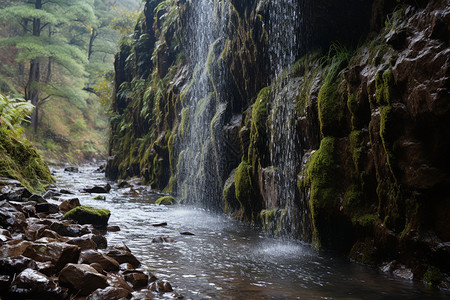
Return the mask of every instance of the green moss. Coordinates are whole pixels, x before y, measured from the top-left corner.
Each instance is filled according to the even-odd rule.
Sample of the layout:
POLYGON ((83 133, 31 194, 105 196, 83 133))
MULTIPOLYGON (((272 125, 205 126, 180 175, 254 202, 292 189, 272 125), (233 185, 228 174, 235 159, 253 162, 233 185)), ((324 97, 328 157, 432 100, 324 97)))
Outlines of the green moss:
POLYGON ((337 77, 336 71, 330 70, 330 74, 326 78, 324 83, 319 91, 318 98, 318 112, 321 132, 323 137, 330 136, 338 136, 344 121, 344 106, 340 98, 338 90, 339 83, 339 79, 337 77))
POLYGON ((160 198, 156 200, 155 204, 162 205, 172 205, 176 203, 175 198, 171 196, 163 196, 165 197, 160 197, 160 198))
POLYGON ((256 210, 253 207, 255 203, 254 194, 254 188, 252 182, 252 169, 250 165, 246 161, 242 161, 236 170, 234 184, 235 182, 235 191, 236 197, 239 203, 243 210, 243 213, 247 221, 253 221, 254 219, 253 217, 256 210))
POLYGON ((362 132, 359 130, 355 130, 351 132, 349 136, 350 146, 353 164, 355 169, 357 173, 360 173, 360 168, 362 152, 363 152, 362 148, 363 144, 363 139, 362 132))
POLYGON ((379 105, 390 105, 392 102, 392 93, 394 82, 393 73, 392 75, 392 70, 391 68, 383 72, 381 70, 377 72, 375 80, 375 84, 376 88, 375 97, 378 104, 379 105))
POLYGON ((275 220, 276 214, 278 211, 278 209, 273 209, 275 210, 262 210, 259 215, 261 221, 263 225, 263 229, 267 231, 269 231, 272 227, 275 220))
POLYGON ((0 129, 0 177, 12 178, 18 180, 27 188, 32 191, 44 191, 44 185, 53 182, 53 180, 50 171, 40 155, 30 142, 20 137, 15 133, 2 126, 0 129))
POLYGON ((184 136, 186 130, 189 130, 189 124, 187 124, 188 112, 189 114, 190 107, 186 107, 182 109, 181 115, 181 119, 180 123, 179 130, 181 136, 184 136))
POLYGON ((439 285, 442 281, 444 277, 442 273, 438 268, 431 266, 430 266, 427 271, 424 275, 422 280, 430 286, 433 285, 439 285))
POLYGON ((305 180, 299 182, 300 188, 305 185, 310 185, 310 196, 309 203, 311 211, 312 220, 312 224, 314 231, 314 242, 318 248, 320 247, 318 227, 318 223, 328 218, 336 208, 339 202, 337 195, 336 178, 335 146, 335 138, 329 137, 325 137, 321 142, 320 148, 312 156, 305 168, 305 180))
POLYGON ((393 165, 395 158, 393 151, 393 143, 394 139, 392 130, 393 114, 391 106, 381 106, 380 109, 380 135, 383 145, 387 158, 387 163, 392 174, 395 178, 394 170, 393 169, 393 165))
POLYGON ((350 258, 365 264, 374 265, 376 264, 376 249, 374 243, 374 241, 370 239, 364 239, 366 240, 356 242, 351 249, 349 254, 350 258))
POLYGON ((352 185, 349 189, 345 194, 344 199, 344 208, 346 212, 352 215, 358 215, 364 208, 364 202, 363 204, 364 195, 356 185, 352 185))
POLYGON ((110 215, 110 211, 107 209, 96 209, 92 207, 88 206, 78 206, 65 214, 63 218, 73 220, 81 224, 92 224, 96 227, 104 227, 107 225, 110 215))

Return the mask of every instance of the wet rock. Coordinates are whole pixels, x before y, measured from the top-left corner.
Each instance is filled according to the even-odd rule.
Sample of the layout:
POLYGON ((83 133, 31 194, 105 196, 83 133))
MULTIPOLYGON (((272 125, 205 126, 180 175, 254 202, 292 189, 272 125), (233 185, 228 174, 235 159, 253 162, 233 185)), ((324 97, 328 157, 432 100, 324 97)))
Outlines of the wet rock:
POLYGON ((35 208, 37 213, 53 214, 59 212, 59 206, 55 204, 51 203, 38 203, 40 204, 36 204, 35 208))
POLYGON ((124 263, 129 263, 135 268, 137 268, 140 264, 140 263, 137 259, 131 252, 124 249, 118 248, 112 248, 108 253, 107 251, 107 255, 113 258, 121 264, 124 263))
POLYGON ((119 189, 126 188, 128 188, 132 186, 126 181, 119 181, 118 183, 118 187, 119 189))
POLYGON ((0 295, 7 293, 7 292, 9 289, 11 278, 11 276, 7 275, 0 275, 0 295))
POLYGON ((106 164, 103 164, 99 166, 94 172, 95 173, 105 173, 106 164))
POLYGON ((96 272, 103 273, 104 271, 104 270, 101 264, 97 263, 93 263, 89 265, 94 268, 96 270, 98 271, 96 272))
POLYGON ((21 210, 25 215, 25 216, 29 218, 30 217, 34 217, 36 216, 36 212, 35 205, 31 204, 26 204, 28 205, 23 205, 21 210))
POLYGON ((21 187, 10 186, 6 186, 1 189, 1 193, 7 200, 12 201, 21 202, 28 201, 29 197, 33 196, 32 195, 32 194, 29 190, 24 187, 20 186, 21 187))
POLYGON ((111 191, 111 185, 110 187, 109 183, 104 186, 96 186, 89 188, 87 188, 83 189, 84 192, 89 193, 109 193, 110 189, 111 191))
POLYGON ((119 271, 120 267, 118 261, 111 257, 94 250, 85 250, 87 251, 82 251, 80 257, 80 262, 84 264, 99 263, 105 271, 119 271))
POLYGON ((77 292, 81 296, 85 296, 98 289, 102 289, 108 287, 107 277, 99 273, 92 267, 88 265, 84 264, 72 264, 70 263, 64 267, 61 271, 59 275, 59 282, 61 286, 67 287, 71 290, 77 292))
POLYGON ((91 224, 97 228, 106 228, 110 215, 110 211, 106 209, 97 209, 87 206, 80 206, 71 210, 64 215, 65 218, 73 220, 81 224, 91 224))
POLYGON ((142 272, 138 271, 134 271, 132 272, 124 272, 124 276, 125 280, 131 284, 133 288, 133 289, 137 289, 142 288, 148 285, 148 281, 149 279, 148 275, 142 272))
POLYGON ((173 292, 173 289, 170 283, 165 281, 160 280, 156 280, 158 281, 153 282, 149 285, 149 289, 154 292, 162 293, 173 292))
POLYGON ((104 289, 98 289, 96 290, 90 295, 85 299, 89 300, 116 300, 130 298, 131 293, 127 290, 122 288, 114 287, 108 287, 104 289))
POLYGON ((67 298, 67 294, 62 288, 58 286, 51 280, 43 274, 35 270, 30 269, 26 269, 19 274, 14 280, 11 284, 10 291, 12 297, 17 298, 46 299, 63 299, 67 298))
POLYGON ((66 242, 69 244, 75 245, 79 246, 82 251, 87 250, 94 249, 95 251, 98 247, 95 241, 94 240, 94 234, 87 234, 80 237, 76 237, 71 239, 66 242))
POLYGON ((152 239, 152 243, 173 243, 177 242, 172 238, 167 236, 160 236, 152 239))
POLYGON ((107 245, 107 240, 103 235, 99 234, 93 234, 92 238, 95 243, 97 244, 97 248, 100 249, 106 249, 108 244, 107 245))
POLYGON ((189 232, 185 231, 187 232, 180 232, 181 236, 182 235, 194 236, 196 234, 189 232))
POLYGON ((108 226, 107 229, 108 232, 117 232, 121 230, 119 226, 113 225, 115 226, 108 226))
POLYGON ((5 201, 0 201, 0 226, 11 231, 17 231, 22 232, 24 227, 26 227, 25 216, 23 213, 18 210, 11 204, 4 200, 5 201))
POLYGON ((131 293, 133 290, 130 286, 120 274, 108 273, 107 276, 108 284, 111 286, 124 289, 129 291, 131 293))
POLYGON ((23 185, 18 180, 7 178, 0 178, 0 187, 9 186, 19 187, 23 185))
POLYGON ((163 196, 165 197, 160 197, 160 198, 156 200, 155 204, 162 205, 172 205, 176 203, 175 198, 171 196, 163 196))
POLYGON ((93 196, 93 200, 102 200, 102 201, 106 200, 106 197, 101 195, 98 195, 94 197, 93 196))
POLYGON ((77 198, 71 198, 73 199, 68 199, 63 201, 59 206, 60 211, 64 213, 65 213, 81 205, 79 199, 77 198))
POLYGON ((71 195, 75 194, 74 192, 66 189, 60 189, 59 193, 67 195, 71 195))
POLYGON ((88 226, 83 226, 78 224, 74 224, 70 221, 55 221, 51 223, 50 228, 52 230, 63 236, 74 237, 76 237, 91 233, 91 231, 88 226))
POLYGON ((34 270, 38 269, 36 262, 27 257, 25 257, 21 255, 14 257, 9 257, 1 258, 0 261, 0 274, 5 275, 10 275, 12 276, 21 272, 26 269, 34 269, 34 270))
POLYGON ((44 230, 50 228, 46 225, 35 223, 28 222, 28 225, 24 233, 25 236, 27 240, 31 241, 35 241, 35 240, 40 238, 42 233, 44 230))
POLYGON ((61 195, 61 194, 53 190, 48 190, 42 197, 45 199, 58 199, 61 195))
POLYGON ((57 270, 61 270, 66 264, 71 263, 77 263, 80 255, 80 248, 77 246, 59 242, 52 242, 48 243, 33 243, 24 250, 23 255, 32 259, 39 262, 45 262, 49 261, 54 264, 57 270))
POLYGON ((78 173, 79 171, 80 170, 76 167, 72 166, 67 166, 69 167, 65 167, 64 172, 74 173, 78 173))
POLYGON ((157 223, 151 225, 154 227, 158 227, 167 226, 167 222, 161 222, 163 223, 157 223))
POLYGON ((32 245, 32 243, 28 241, 18 240, 12 240, 3 244, 0 248, 0 257, 3 258, 10 257, 14 257, 22 255, 26 249, 32 245))
POLYGON ((33 201, 39 203, 44 203, 48 202, 43 198, 44 197, 36 194, 33 194, 30 198, 29 196, 29 201, 33 201))
POLYGON ((49 261, 45 262, 36 262, 37 268, 36 270, 50 277, 58 273, 58 271, 55 265, 49 261))
POLYGON ((127 263, 123 263, 121 264, 120 265, 120 270, 125 272, 126 271, 134 271, 135 269, 131 264, 127 263))

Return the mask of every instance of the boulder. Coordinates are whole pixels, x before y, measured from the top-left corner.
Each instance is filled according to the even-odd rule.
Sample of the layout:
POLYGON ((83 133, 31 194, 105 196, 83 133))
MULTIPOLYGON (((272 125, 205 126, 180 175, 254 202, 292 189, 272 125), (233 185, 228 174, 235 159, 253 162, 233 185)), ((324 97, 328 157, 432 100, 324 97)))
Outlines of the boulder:
POLYGON ((56 199, 56 200, 62 195, 58 192, 53 190, 48 190, 42 197, 45 199, 56 199))
POLYGON ((98 289, 96 290, 85 299, 87 300, 116 300, 130 298, 131 292, 123 288, 113 287, 108 287, 104 289, 98 289))
POLYGON ((29 197, 33 196, 32 195, 32 194, 29 190, 24 187, 20 186, 19 187, 13 186, 5 186, 2 188, 0 193, 3 194, 6 199, 10 201, 14 201, 21 202, 28 201, 29 197))
POLYGON ((126 250, 127 249, 115 248, 113 247, 109 252, 108 250, 107 255, 113 258, 121 264, 125 263, 129 263, 130 264, 135 268, 139 267, 140 263, 137 259, 131 252, 126 250))
POLYGON ((22 232, 24 227, 26 227, 25 215, 16 208, 11 204, 4 200, 5 201, 0 201, 0 226, 6 229, 10 229, 10 231, 17 231, 22 232))
POLYGON ((129 291, 131 293, 133 290, 130 286, 120 274, 108 273, 107 276, 108 284, 111 286, 124 289, 129 291))
POLYGON ((85 225, 83 226, 78 224, 74 224, 70 221, 55 221, 50 224, 50 229, 54 231, 63 236, 74 237, 76 237, 91 233, 90 227, 85 225))
POLYGON ((75 194, 74 192, 67 189, 60 189, 59 193, 67 195, 71 195, 75 194))
POLYGON ((99 273, 92 267, 88 265, 84 264, 75 264, 69 263, 62 269, 59 275, 59 282, 61 286, 67 287, 71 290, 77 292, 81 296, 85 296, 98 289, 102 289, 108 287, 107 277, 99 273))
POLYGON ((142 288, 148 285, 148 281, 149 279, 148 275, 140 271, 136 271, 128 272, 130 271, 124 272, 124 276, 125 280, 131 284, 133 288, 133 289, 137 289, 142 288))
POLYGON ((26 269, 34 269, 34 270, 38 269, 36 262, 27 257, 25 257, 21 255, 14 257, 9 257, 1 258, 0 261, 0 274, 5 275, 10 275, 12 276, 21 272, 26 269))
POLYGON ((79 169, 77 167, 73 166, 67 166, 69 167, 65 167, 64 172, 74 173, 78 173, 79 171, 79 169))
POLYGON ((61 270, 67 263, 77 263, 80 255, 80 248, 77 246, 59 242, 51 242, 49 243, 32 243, 27 247, 23 253, 23 255, 32 259, 39 262, 45 262, 49 261, 54 264, 57 270, 61 270))
POLYGON ((152 282, 149 286, 149 288, 151 291, 160 293, 173 292, 173 289, 170 283, 165 281, 159 280, 152 282))
POLYGON ((11 284, 10 289, 10 293, 13 298, 40 299, 63 299, 67 298, 67 294, 65 290, 58 286, 49 278, 43 274, 35 270, 30 269, 26 269, 17 276, 11 284))
POLYGON ((55 204, 51 203, 37 203, 35 207, 37 213, 53 214, 59 212, 59 206, 55 204))
POLYGON ((60 211, 64 213, 65 213, 81 205, 79 199, 77 198, 71 198, 73 199, 68 199, 63 201, 59 206, 60 211))
POLYGON ((13 257, 19 256, 23 254, 26 249, 32 245, 32 243, 28 241, 18 240, 12 240, 3 244, 0 248, 0 258, 13 257))
POLYGON ((81 224, 91 224, 97 228, 106 228, 110 215, 110 211, 107 209, 97 209, 87 206, 78 206, 65 214, 63 218, 73 220, 81 224))
POLYGON ((111 189, 111 187, 109 183, 108 183, 104 186, 96 186, 88 188, 83 189, 84 192, 89 193, 109 193, 109 192, 111 189))
POLYGON ((111 272, 112 271, 119 271, 120 267, 120 264, 113 258, 99 252, 95 250, 86 250, 81 252, 80 259, 79 261, 84 264, 86 264, 99 263, 105 271, 111 272))
POLYGON ((111 226, 108 226, 107 229, 108 232, 117 232, 121 230, 119 226, 115 225, 111 226))
POLYGON ((41 196, 36 194, 33 194, 30 198, 29 196, 29 201, 33 201, 39 203, 44 203, 48 202, 41 196))
POLYGON ((87 234, 80 237, 76 237, 69 240, 68 241, 67 243, 79 246, 82 251, 87 250, 94 249, 94 250, 98 249, 97 243, 95 241, 95 236, 97 235, 91 234, 87 234))

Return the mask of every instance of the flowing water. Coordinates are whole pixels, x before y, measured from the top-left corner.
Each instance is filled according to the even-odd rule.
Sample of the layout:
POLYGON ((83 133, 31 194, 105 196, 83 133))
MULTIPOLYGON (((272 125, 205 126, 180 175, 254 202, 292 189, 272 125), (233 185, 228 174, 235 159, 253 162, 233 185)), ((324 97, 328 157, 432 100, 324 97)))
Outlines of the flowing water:
POLYGON ((114 184, 105 201, 93 200, 94 195, 78 192, 87 186, 107 184, 102 174, 94 173, 95 167, 87 166, 80 169, 80 173, 66 173, 59 169, 53 170, 59 186, 75 191, 82 204, 111 210, 110 225, 119 225, 122 231, 107 234, 109 246, 124 241, 143 264, 143 269, 151 271, 159 278, 171 282, 175 290, 180 293, 187 299, 405 299, 448 299, 450 294, 427 288, 420 283, 391 277, 372 268, 353 263, 333 255, 317 251, 300 242, 269 237, 259 230, 221 215, 216 215, 204 210, 186 206, 160 206, 152 204, 159 195, 149 192, 145 187, 120 189, 114 184), (176 243, 155 244, 151 242, 153 238, 164 235, 174 238, 176 243), (168 222, 166 227, 152 227, 153 223, 168 222), (191 236, 179 234, 186 231, 196 234, 191 236))

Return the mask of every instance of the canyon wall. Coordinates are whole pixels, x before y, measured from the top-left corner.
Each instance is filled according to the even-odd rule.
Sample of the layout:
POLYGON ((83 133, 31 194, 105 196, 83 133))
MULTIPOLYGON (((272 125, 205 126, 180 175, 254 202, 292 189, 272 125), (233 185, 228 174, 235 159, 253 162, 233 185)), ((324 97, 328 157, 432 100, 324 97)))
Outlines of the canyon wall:
POLYGON ((139 176, 154 188, 173 194, 183 203, 193 203, 261 226, 268 231, 301 239, 321 248, 338 250, 361 262, 371 264, 392 263, 385 268, 398 269, 404 265, 411 269, 410 275, 434 284, 441 282, 445 272, 450 272, 450 202, 448 188, 450 181, 450 154, 449 40, 450 8, 445 0, 423 1, 376 0, 372 1, 300 1, 290 0, 272 1, 148 0, 138 22, 133 38, 122 42, 115 64, 116 75, 107 176, 111 179, 139 176))

